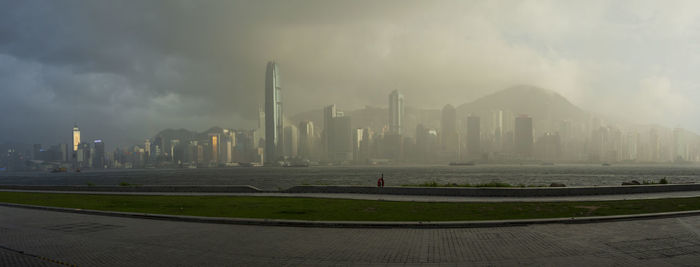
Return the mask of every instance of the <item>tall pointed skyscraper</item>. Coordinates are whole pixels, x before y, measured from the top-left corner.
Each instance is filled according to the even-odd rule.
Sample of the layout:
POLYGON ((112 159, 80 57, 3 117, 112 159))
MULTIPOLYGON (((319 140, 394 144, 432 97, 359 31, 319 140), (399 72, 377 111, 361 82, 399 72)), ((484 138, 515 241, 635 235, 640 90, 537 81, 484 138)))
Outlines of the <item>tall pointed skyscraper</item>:
POLYGON ((279 72, 277 64, 273 61, 267 63, 265 81, 265 153, 264 158, 267 163, 273 163, 277 161, 278 157, 282 155, 283 141, 283 115, 282 108, 281 87, 279 79, 279 72))

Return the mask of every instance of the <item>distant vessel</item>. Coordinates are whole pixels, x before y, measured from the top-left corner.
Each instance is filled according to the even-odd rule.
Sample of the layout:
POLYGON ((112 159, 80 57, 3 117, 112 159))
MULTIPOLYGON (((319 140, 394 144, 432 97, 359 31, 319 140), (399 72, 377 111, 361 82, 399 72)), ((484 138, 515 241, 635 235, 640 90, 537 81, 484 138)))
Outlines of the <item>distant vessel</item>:
POLYGON ((611 166, 611 164, 606 162, 601 164, 603 166, 611 166))
POLYGON ((450 161, 449 166, 472 166, 476 164, 473 162, 451 162, 450 161))
POLYGON ((286 167, 309 167, 309 163, 307 162, 286 162, 281 166, 286 167))
POLYGON ((555 165, 554 163, 550 162, 545 162, 541 163, 541 165, 546 166, 551 166, 555 165))
POLYGON ((67 169, 62 167, 60 168, 55 168, 50 171, 52 173, 68 172, 67 171, 67 169))

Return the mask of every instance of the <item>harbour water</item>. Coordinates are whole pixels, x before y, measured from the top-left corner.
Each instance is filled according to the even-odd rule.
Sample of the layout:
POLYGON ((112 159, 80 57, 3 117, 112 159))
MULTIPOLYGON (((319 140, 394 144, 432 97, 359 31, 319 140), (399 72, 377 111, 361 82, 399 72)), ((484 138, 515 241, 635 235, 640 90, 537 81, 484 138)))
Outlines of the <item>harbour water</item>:
POLYGON ((249 185, 268 190, 284 189, 298 185, 344 185, 375 186, 378 176, 383 173, 387 187, 430 182, 444 183, 475 184, 495 181, 518 185, 548 185, 552 183, 562 183, 568 186, 603 186, 620 185, 623 181, 636 180, 641 182, 648 180, 657 181, 662 178, 666 178, 672 183, 700 183, 700 165, 615 165, 609 166, 574 164, 548 166, 536 165, 487 165, 465 166, 360 166, 289 168, 250 167, 201 169, 136 169, 86 170, 82 172, 53 173, 41 172, 0 172, 0 184, 45 185, 118 185, 122 183, 141 185, 249 185))

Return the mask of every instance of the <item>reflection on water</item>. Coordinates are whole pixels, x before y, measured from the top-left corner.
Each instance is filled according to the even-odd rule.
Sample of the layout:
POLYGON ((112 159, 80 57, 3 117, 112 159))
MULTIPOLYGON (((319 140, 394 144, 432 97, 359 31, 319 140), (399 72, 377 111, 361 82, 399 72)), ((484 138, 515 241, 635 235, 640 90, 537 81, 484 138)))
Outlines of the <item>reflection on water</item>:
POLYGON ((353 185, 374 186, 379 175, 383 172, 387 186, 395 186, 407 184, 416 184, 433 181, 440 183, 481 183, 497 181, 513 184, 540 185, 547 185, 554 182, 563 183, 568 186, 605 185, 620 185, 623 181, 634 180, 658 180, 665 177, 673 183, 700 182, 700 166, 615 165, 611 166, 589 165, 522 166, 518 165, 479 165, 475 166, 358 166, 336 167, 282 168, 256 168, 184 169, 107 170, 93 171, 84 171, 80 173, 0 173, 0 184, 85 185, 89 183, 97 185, 117 185, 121 182, 144 185, 251 185, 266 190, 283 189, 298 185, 353 185))

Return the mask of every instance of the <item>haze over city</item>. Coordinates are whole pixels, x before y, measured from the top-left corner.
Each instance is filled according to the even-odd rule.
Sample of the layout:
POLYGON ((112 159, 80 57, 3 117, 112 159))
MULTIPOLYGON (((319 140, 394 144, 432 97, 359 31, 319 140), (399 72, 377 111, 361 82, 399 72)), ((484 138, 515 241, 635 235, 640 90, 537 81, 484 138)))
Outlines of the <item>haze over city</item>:
POLYGON ((680 0, 171 0, 0 0, 0 266, 443 266, 698 266, 700 255, 700 1, 680 0))
POLYGON ((265 63, 274 59, 279 65, 286 117, 334 104, 346 112, 370 106, 387 108, 387 95, 398 88, 405 96, 407 107, 438 110, 446 104, 457 106, 515 85, 529 85, 557 92, 575 105, 607 119, 643 125, 657 124, 670 128, 681 127, 698 132, 700 127, 697 117, 700 98, 695 71, 700 66, 698 9, 695 2, 605 1, 566 2, 562 1, 475 1, 435 2, 407 1, 325 2, 211 1, 197 4, 186 1, 149 1, 118 3, 105 1, 49 3, 38 1, 3 2, 0 11, 0 113, 0 142, 39 143, 64 143, 70 140, 70 127, 78 121, 86 139, 107 139, 109 147, 141 143, 165 128, 184 128, 202 132, 212 126, 228 128, 254 128, 257 124, 259 106, 263 105, 265 63))

